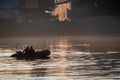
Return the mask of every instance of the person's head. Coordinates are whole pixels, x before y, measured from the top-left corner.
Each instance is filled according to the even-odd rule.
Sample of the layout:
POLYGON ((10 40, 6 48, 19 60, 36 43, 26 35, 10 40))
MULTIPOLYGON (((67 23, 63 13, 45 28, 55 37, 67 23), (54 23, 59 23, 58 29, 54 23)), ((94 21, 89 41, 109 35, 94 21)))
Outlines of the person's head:
POLYGON ((33 49, 32 45, 31 47, 30 45, 30 49, 33 49))
POLYGON ((25 47, 28 49, 29 49, 29 46, 25 47))

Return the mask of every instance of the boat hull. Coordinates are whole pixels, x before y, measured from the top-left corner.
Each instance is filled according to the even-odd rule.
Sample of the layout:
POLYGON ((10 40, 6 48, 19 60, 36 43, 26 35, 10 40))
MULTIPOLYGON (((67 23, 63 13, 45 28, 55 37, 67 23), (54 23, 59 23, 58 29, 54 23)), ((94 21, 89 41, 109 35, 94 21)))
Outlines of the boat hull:
POLYGON ((17 51, 16 54, 11 55, 11 57, 14 57, 18 59, 36 59, 41 58, 39 59, 49 58, 50 53, 51 54, 50 50, 42 50, 44 51, 40 51, 33 53, 24 53, 20 51, 17 51))

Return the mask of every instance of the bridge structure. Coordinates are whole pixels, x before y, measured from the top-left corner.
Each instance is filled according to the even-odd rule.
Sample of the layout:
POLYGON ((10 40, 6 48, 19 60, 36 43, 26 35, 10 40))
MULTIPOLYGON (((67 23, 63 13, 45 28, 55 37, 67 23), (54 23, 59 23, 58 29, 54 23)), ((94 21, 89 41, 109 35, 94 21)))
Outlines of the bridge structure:
POLYGON ((60 21, 70 20, 69 16, 68 15, 68 11, 71 11, 71 0, 55 0, 55 5, 56 7, 52 13, 53 16, 57 16, 57 19, 60 21))
POLYGON ((58 5, 68 3, 72 0, 55 0, 55 4, 58 5))

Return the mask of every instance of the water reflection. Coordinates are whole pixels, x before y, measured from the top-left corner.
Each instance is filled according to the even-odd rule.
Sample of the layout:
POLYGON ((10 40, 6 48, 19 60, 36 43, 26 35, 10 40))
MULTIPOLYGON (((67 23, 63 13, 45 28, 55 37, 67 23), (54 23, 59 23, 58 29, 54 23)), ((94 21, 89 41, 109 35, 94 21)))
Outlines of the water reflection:
POLYGON ((66 51, 67 52, 72 50, 73 48, 73 47, 68 37, 61 37, 57 38, 55 40, 51 40, 50 49, 53 51, 66 51))
POLYGON ((65 52, 78 51, 86 51, 86 52, 90 51, 90 44, 87 42, 85 43, 81 41, 77 42, 75 41, 77 40, 74 40, 70 37, 60 37, 53 39, 50 41, 50 43, 49 47, 50 45, 50 50, 55 51, 65 52))

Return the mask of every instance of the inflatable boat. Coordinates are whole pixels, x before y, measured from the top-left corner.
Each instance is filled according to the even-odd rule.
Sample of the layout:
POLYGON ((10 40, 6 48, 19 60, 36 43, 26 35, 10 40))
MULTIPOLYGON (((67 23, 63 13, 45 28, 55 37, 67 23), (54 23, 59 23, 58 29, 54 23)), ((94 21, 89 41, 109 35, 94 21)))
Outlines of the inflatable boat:
POLYGON ((10 56, 18 59, 36 59, 41 58, 39 59, 48 58, 51 53, 51 51, 49 50, 41 50, 43 51, 39 51, 32 53, 24 53, 20 51, 18 51, 14 54, 10 56))

